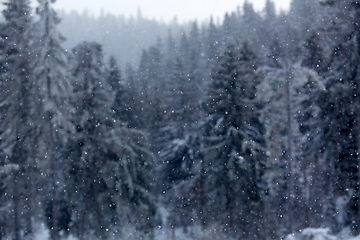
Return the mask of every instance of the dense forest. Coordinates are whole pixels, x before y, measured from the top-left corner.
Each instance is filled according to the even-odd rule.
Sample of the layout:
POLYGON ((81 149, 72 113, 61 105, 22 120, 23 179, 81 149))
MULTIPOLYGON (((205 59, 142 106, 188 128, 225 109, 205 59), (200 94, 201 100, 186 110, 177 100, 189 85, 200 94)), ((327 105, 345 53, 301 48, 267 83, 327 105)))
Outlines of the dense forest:
POLYGON ((279 239, 308 227, 325 227, 336 233, 348 227, 354 235, 360 233, 360 172, 359 168, 360 136, 360 32, 360 3, 356 0, 293 0, 289 12, 276 13, 274 2, 267 0, 264 10, 257 12, 248 1, 224 17, 222 22, 193 22, 179 25, 176 21, 167 24, 145 19, 140 15, 130 19, 108 15, 97 18, 84 14, 61 12, 63 23, 51 6, 56 0, 38 0, 38 8, 32 9, 28 0, 6 0, 0 27, 0 239, 34 239, 41 225, 48 229, 50 240, 66 239, 70 236, 77 239, 176 239, 181 231, 189 239, 279 239))

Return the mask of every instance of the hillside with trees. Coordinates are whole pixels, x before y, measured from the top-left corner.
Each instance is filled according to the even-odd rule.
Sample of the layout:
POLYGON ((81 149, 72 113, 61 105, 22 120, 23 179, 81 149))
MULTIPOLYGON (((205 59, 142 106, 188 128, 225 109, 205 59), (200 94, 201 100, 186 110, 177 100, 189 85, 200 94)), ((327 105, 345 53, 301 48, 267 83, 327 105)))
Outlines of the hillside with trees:
POLYGON ((360 47, 360 3, 354 0, 293 0, 289 12, 276 13, 274 3, 266 0, 265 8, 258 13, 247 0, 240 8, 225 15, 222 23, 215 23, 212 18, 207 22, 161 23, 138 16, 127 20, 123 16, 102 15, 98 19, 85 14, 61 12, 61 19, 52 6, 55 0, 38 0, 37 9, 31 9, 29 0, 5 0, 0 32, 0 240, 20 240, 35 239, 40 229, 46 229, 50 240, 69 239, 181 239, 180 235, 190 239, 282 239, 305 228, 328 228, 335 234, 345 229, 357 236, 360 232, 360 136, 360 47))

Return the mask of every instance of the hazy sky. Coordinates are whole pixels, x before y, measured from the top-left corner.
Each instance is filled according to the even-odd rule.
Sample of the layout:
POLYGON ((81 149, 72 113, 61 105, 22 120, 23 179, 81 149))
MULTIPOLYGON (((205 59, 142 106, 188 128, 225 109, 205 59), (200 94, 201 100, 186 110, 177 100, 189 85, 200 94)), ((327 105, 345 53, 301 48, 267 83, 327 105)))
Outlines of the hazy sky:
MULTIPOLYGON (((136 16, 139 8, 141 9, 141 12, 144 17, 152 19, 163 20, 167 22, 173 19, 176 14, 179 22, 187 21, 197 19, 201 21, 207 19, 212 15, 216 21, 218 18, 222 19, 225 13, 236 10, 238 6, 243 4, 244 0, 57 0, 55 4, 55 8, 70 11, 74 9, 83 12, 86 8, 91 14, 99 15, 102 8, 105 13, 109 12, 115 14, 121 14, 127 16, 136 16)), ((278 9, 288 10, 290 0, 274 0, 278 9)), ((259 10, 263 8, 265 0, 247 0, 253 3, 255 9, 259 10)))

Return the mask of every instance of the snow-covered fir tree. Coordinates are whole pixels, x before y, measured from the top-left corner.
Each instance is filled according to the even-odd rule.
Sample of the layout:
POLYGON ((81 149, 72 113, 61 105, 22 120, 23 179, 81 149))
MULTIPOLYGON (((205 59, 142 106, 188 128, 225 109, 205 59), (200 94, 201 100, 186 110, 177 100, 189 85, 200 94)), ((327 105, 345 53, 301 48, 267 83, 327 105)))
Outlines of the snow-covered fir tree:
MULTIPOLYGON (((298 207, 302 207, 296 205, 296 198, 301 199, 304 195, 303 193, 295 192, 300 183, 300 179, 307 179, 306 170, 300 171, 303 161, 317 161, 318 159, 310 159, 310 152, 305 157, 303 148, 309 147, 309 128, 316 131, 316 125, 312 127, 312 121, 318 120, 320 107, 316 105, 316 99, 310 91, 318 91, 323 88, 319 77, 315 71, 300 66, 300 62, 283 68, 273 68, 263 67, 260 71, 264 78, 258 88, 258 93, 257 98, 264 103, 261 113, 261 121, 265 124, 266 132, 267 156, 269 157, 268 166, 269 170, 266 175, 273 179, 268 179, 269 189, 271 195, 282 198, 277 200, 289 204, 285 210, 288 215, 283 215, 288 217, 283 224, 286 224, 291 230, 295 229, 295 224, 301 224, 295 210, 298 207), (284 188, 278 188, 279 184, 285 186, 284 188), (287 194, 282 190, 287 188, 287 194), (307 91, 309 86, 311 90, 307 91)), ((312 154, 316 154, 317 150, 313 150, 312 154)))
POLYGON ((73 74, 76 81, 74 88, 75 93, 74 104, 76 111, 74 120, 77 130, 75 142, 77 146, 72 157, 73 161, 68 165, 68 186, 79 190, 69 196, 74 203, 73 210, 77 212, 73 224, 73 230, 80 239, 85 239, 91 235, 93 230, 95 235, 106 237, 107 229, 121 236, 122 231, 126 230, 123 224, 133 224, 138 231, 147 234, 153 232, 150 219, 154 215, 155 209, 151 175, 153 167, 153 157, 146 142, 146 136, 141 132, 129 128, 120 119, 114 118, 113 107, 116 92, 113 92, 106 78, 106 73, 100 44, 84 42, 73 48, 74 57, 73 61, 74 65, 73 74))
POLYGON ((30 3, 26 0, 10 0, 3 3, 5 7, 3 14, 6 20, 0 24, 0 43, 1 53, 0 64, 1 68, 0 81, 0 89, 1 93, 0 102, 0 114, 1 112, 0 129, 1 149, 4 159, 1 164, 16 164, 18 167, 11 172, 12 177, 8 180, 12 184, 6 184, 7 190, 11 192, 12 199, 11 210, 5 207, 0 211, 2 216, 8 219, 13 227, 14 239, 19 240, 22 233, 26 236, 30 235, 32 230, 31 207, 33 200, 32 192, 30 190, 31 186, 27 179, 31 179, 33 173, 34 163, 32 157, 33 149, 30 142, 34 139, 34 108, 32 95, 33 87, 33 79, 31 73, 29 64, 30 56, 29 42, 31 38, 30 30, 31 28, 30 3), (25 217, 21 218, 21 211, 25 217), (24 206, 24 211, 21 210, 21 206, 24 206), (7 217, 7 212, 12 214, 7 217))
POLYGON ((161 176, 159 179, 161 187, 166 194, 163 194, 161 200, 164 201, 167 208, 171 214, 169 221, 172 228, 181 227, 185 227, 189 225, 185 220, 190 218, 197 219, 199 214, 199 207, 201 195, 198 188, 200 183, 201 165, 199 157, 200 153, 200 144, 198 124, 197 120, 200 115, 198 109, 199 103, 197 100, 197 85, 193 79, 187 78, 181 58, 177 57, 172 70, 172 77, 167 81, 168 87, 166 94, 167 106, 165 117, 164 126, 161 130, 161 142, 159 156, 161 160, 159 172, 161 176))
POLYGON ((39 5, 36 10, 39 17, 37 21, 34 25, 34 39, 31 44, 33 54, 32 61, 33 78, 35 82, 34 92, 33 93, 37 116, 36 120, 37 128, 35 134, 37 141, 32 143, 37 145, 37 155, 41 162, 42 169, 50 179, 47 183, 46 189, 50 192, 44 198, 45 204, 51 209, 49 212, 49 226, 52 240, 59 239, 59 233, 60 229, 59 214, 60 210, 58 202, 63 190, 62 171, 59 171, 59 162, 56 155, 60 154, 60 149, 66 142, 70 134, 74 129, 73 124, 70 122, 72 109, 70 103, 70 99, 72 91, 72 77, 69 70, 68 63, 68 54, 61 44, 64 39, 57 30, 57 25, 60 21, 56 13, 51 6, 55 1, 53 0, 39 0, 39 5))
POLYGON ((359 3, 351 0, 344 1, 324 1, 324 9, 327 9, 325 17, 327 23, 322 25, 324 41, 323 47, 327 58, 326 68, 321 73, 325 78, 326 92, 322 97, 322 113, 324 121, 323 128, 324 130, 325 148, 328 152, 329 160, 333 169, 333 179, 337 179, 330 184, 334 187, 334 200, 344 197, 351 199, 347 204, 348 213, 338 218, 334 224, 337 230, 343 228, 346 221, 350 222, 354 233, 360 233, 360 220, 359 216, 360 210, 358 204, 360 197, 359 185, 360 173, 358 170, 359 162, 360 139, 359 131, 360 127, 359 122, 359 99, 360 90, 358 81, 360 74, 359 70, 360 48, 360 32, 358 27, 360 12, 359 3))
POLYGON ((210 216, 216 213, 224 229, 232 236, 239 230, 243 233, 243 237, 259 236, 258 228, 253 225, 248 225, 250 218, 261 215, 262 209, 260 182, 261 143, 257 140, 261 138, 261 131, 258 125, 257 112, 253 100, 255 96, 254 87, 256 83, 255 71, 257 67, 257 61, 253 52, 249 50, 247 42, 240 49, 230 42, 225 51, 219 58, 212 70, 211 78, 205 110, 208 120, 204 146, 206 150, 205 155, 205 166, 206 172, 205 193, 207 197, 206 208, 206 215, 210 216))

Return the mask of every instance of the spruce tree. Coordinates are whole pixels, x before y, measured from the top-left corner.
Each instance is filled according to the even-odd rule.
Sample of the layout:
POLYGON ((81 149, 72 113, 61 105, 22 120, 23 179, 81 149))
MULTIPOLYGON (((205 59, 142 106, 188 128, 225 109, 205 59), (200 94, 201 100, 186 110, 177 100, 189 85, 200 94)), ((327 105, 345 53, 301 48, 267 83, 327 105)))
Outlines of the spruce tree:
POLYGON ((275 201, 286 204, 287 217, 282 224, 286 224, 288 232, 292 232, 302 224, 300 216, 297 216, 297 208, 305 208, 309 206, 297 206, 298 200, 304 197, 303 192, 297 192, 300 183, 299 179, 307 178, 307 170, 301 171, 302 167, 308 168, 304 162, 318 161, 317 157, 311 158, 310 156, 317 153, 317 149, 312 148, 305 150, 309 145, 307 136, 313 136, 311 132, 318 128, 318 121, 319 107, 316 103, 316 98, 312 92, 320 91, 323 86, 317 73, 309 69, 302 67, 298 63, 282 68, 269 68, 265 67, 261 69, 264 78, 259 87, 258 98, 264 105, 261 114, 261 119, 266 128, 266 134, 267 154, 269 158, 269 174, 273 171, 278 172, 271 175, 276 179, 269 179, 269 189, 275 197, 281 197, 275 201), (283 187, 274 187, 272 183, 280 184, 283 187), (276 189, 281 192, 272 192, 276 189), (307 156, 304 154, 307 150, 307 156))
POLYGON ((131 119, 130 116, 133 113, 131 105, 132 101, 132 96, 130 90, 130 85, 125 82, 123 77, 117 64, 115 57, 110 57, 106 72, 107 72, 107 81, 111 87, 111 91, 115 94, 114 102, 112 107, 114 119, 126 122, 126 123, 130 124, 131 119))
POLYGON ((163 200, 171 213, 169 220, 172 228, 179 227, 186 227, 188 224, 183 220, 190 218, 196 219, 199 213, 197 203, 199 200, 198 188, 199 178, 199 147, 200 149, 198 129, 196 129, 197 117, 200 116, 197 111, 198 107, 196 99, 196 84, 193 80, 186 77, 184 68, 181 58, 177 57, 174 66, 172 77, 169 81, 166 96, 168 108, 166 110, 164 126, 161 130, 161 142, 159 156, 161 160, 159 173, 163 176, 159 179, 161 183, 161 189, 166 192, 162 200, 163 200))
POLYGON ((360 210, 358 206, 360 199, 359 183, 360 173, 358 170, 359 160, 358 153, 360 148, 359 129, 359 84, 360 32, 358 26, 359 22, 360 10, 359 3, 351 0, 344 1, 325 1, 327 24, 324 24, 324 36, 327 43, 322 46, 327 50, 331 50, 328 54, 328 61, 326 65, 326 72, 322 74, 325 78, 326 92, 323 96, 322 108, 322 112, 324 123, 324 135, 326 150, 328 152, 331 166, 333 166, 333 179, 337 180, 332 182, 335 187, 333 192, 337 196, 345 196, 352 200, 347 205, 348 215, 337 220, 334 229, 339 230, 344 227, 345 222, 351 223, 354 233, 359 233, 360 220, 359 216, 360 210))
POLYGON ((76 137, 77 147, 72 157, 73 161, 68 168, 68 186, 79 190, 70 196, 74 203, 74 209, 78 214, 74 223, 76 235, 83 239, 92 236, 91 228, 96 236, 107 237, 107 229, 119 234, 124 230, 124 224, 132 223, 138 231, 144 233, 152 233, 152 226, 151 219, 155 211, 151 173, 153 166, 153 157, 146 143, 146 137, 142 132, 131 129, 120 119, 114 118, 113 109, 116 92, 113 92, 107 78, 103 58, 101 44, 84 42, 73 48, 74 58, 74 64, 73 74, 76 80, 74 105, 76 109, 75 119, 77 131, 76 137))
POLYGON ((36 10, 39 18, 34 27, 35 34, 35 38, 31 46, 34 55, 32 68, 34 76, 35 82, 34 94, 37 116, 36 122, 37 126, 37 141, 38 147, 37 152, 38 156, 43 162, 42 166, 46 174, 49 178, 47 189, 49 193, 45 198, 46 203, 51 209, 49 212, 49 224, 51 239, 55 240, 59 238, 60 225, 59 222, 59 216, 60 209, 58 201, 62 197, 61 193, 63 189, 62 174, 56 155, 60 153, 61 146, 64 146, 71 132, 73 131, 73 125, 70 120, 71 116, 70 95, 72 92, 72 78, 69 73, 68 60, 68 54, 61 45, 63 38, 56 28, 60 20, 51 6, 55 1, 53 0, 39 0, 39 5, 36 10))
POLYGON ((216 214, 225 230, 232 236, 238 230, 243 230, 246 238, 250 234, 259 235, 257 228, 249 230, 248 220, 245 216, 252 218, 252 214, 258 215, 261 211, 261 204, 259 179, 261 154, 261 144, 259 140, 262 133, 256 124, 257 114, 253 101, 254 96, 253 87, 256 83, 255 71, 257 67, 256 59, 254 54, 245 43, 240 51, 235 45, 230 43, 212 69, 212 76, 205 104, 205 110, 208 120, 205 126, 207 134, 204 141, 205 153, 205 170, 206 174, 205 191, 208 199, 206 208, 210 215, 216 214))
POLYGON ((77 131, 76 138, 77 146, 75 159, 70 163, 68 186, 77 189, 76 193, 69 198, 75 201, 73 208, 78 214, 75 219, 74 223, 75 229, 73 229, 76 235, 81 239, 86 239, 92 228, 95 232, 96 236, 104 236, 106 230, 99 226, 105 226, 104 219, 104 212, 101 208, 102 202, 98 202, 99 195, 107 190, 103 179, 100 173, 100 168, 105 162, 104 157, 101 157, 103 153, 103 139, 110 129, 113 114, 111 109, 113 101, 114 95, 108 82, 106 81, 105 68, 103 61, 102 49, 100 45, 96 43, 83 42, 75 47, 73 51, 74 58, 73 63, 73 75, 75 80, 74 89, 74 105, 76 110, 74 120, 77 131))
POLYGON ((30 234, 32 230, 31 217, 31 205, 33 198, 31 191, 31 187, 25 178, 31 178, 32 170, 34 167, 31 154, 32 153, 31 142, 34 138, 33 134, 34 114, 34 109, 32 96, 33 86, 31 73, 29 63, 30 57, 29 42, 31 38, 30 32, 31 22, 29 1, 25 0, 10 0, 3 3, 6 7, 3 11, 5 22, 1 23, 0 28, 1 50, 2 56, 0 60, 1 72, 1 81, 0 85, 1 93, 0 101, 1 109, 0 131, 1 143, 1 149, 7 157, 3 164, 15 164, 19 167, 11 173, 13 177, 10 179, 13 184, 12 186, 7 185, 8 190, 12 189, 13 203, 13 216, 9 219, 13 219, 14 239, 20 239, 22 230, 26 236, 30 234), (20 218, 21 205, 24 205, 24 213, 25 219, 20 218))
POLYGON ((213 21, 213 19, 211 16, 210 22, 208 28, 207 39, 206 52, 209 63, 209 67, 210 65, 210 63, 219 55, 220 39, 219 33, 218 30, 213 21))

